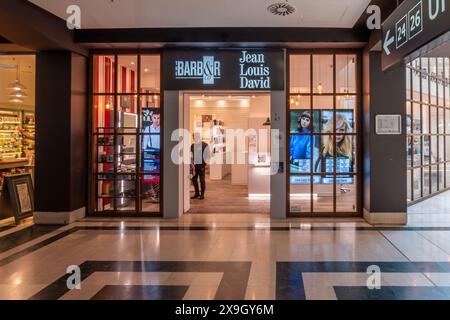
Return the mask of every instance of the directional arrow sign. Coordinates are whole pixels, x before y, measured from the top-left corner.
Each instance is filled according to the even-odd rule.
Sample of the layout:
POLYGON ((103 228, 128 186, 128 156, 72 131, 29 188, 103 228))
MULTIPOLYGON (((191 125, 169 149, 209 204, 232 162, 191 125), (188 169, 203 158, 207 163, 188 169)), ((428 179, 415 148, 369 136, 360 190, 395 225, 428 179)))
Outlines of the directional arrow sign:
POLYGON ((395 39, 395 37, 394 36, 390 37, 390 34, 391 30, 388 30, 386 36, 384 40, 383 48, 387 56, 388 55, 392 54, 391 53, 390 49, 389 51, 389 46, 394 43, 395 39))
POLYGON ((405 0, 386 20, 382 26, 382 39, 383 43, 382 60, 383 71, 402 61, 406 58, 411 59, 418 56, 417 50, 426 45, 432 49, 438 41, 433 41, 443 36, 450 38, 450 0, 405 0))

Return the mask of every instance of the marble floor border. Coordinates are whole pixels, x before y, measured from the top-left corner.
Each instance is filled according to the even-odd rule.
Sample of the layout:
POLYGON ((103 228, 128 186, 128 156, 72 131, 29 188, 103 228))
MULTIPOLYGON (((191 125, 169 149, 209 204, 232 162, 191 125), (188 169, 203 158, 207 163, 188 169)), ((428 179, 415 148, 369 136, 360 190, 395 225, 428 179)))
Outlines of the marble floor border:
POLYGON ((42 236, 52 232, 62 227, 60 226, 51 226, 33 225, 35 224, 24 227, 16 227, 19 229, 15 230, 9 229, 8 233, 0 237, 0 253, 2 253, 27 242, 38 238, 42 236))
MULTIPOLYGON (((81 277, 82 282, 95 272, 181 272, 205 272, 224 273, 215 296, 215 300, 244 300, 250 273, 252 263, 248 261, 240 262, 218 262, 210 261, 206 262, 198 261, 87 261, 80 265, 81 277)), ((30 300, 56 300, 60 298, 70 290, 67 287, 68 274, 61 276, 61 277, 31 297, 30 300)))
POLYGON ((106 285, 89 300, 132 300, 134 301, 139 300, 182 300, 189 288, 188 286, 179 286, 157 285, 106 285))
POLYGON ((375 265, 379 267, 382 273, 450 273, 450 262, 361 262, 347 261, 337 262, 333 261, 319 262, 284 262, 278 261, 276 264, 276 300, 306 300, 306 296, 302 273, 337 273, 354 272, 366 273, 369 266, 375 265))
POLYGON ((376 290, 371 290, 366 287, 353 287, 337 286, 333 288, 336 294, 337 300, 448 300, 450 296, 450 287, 423 287, 401 286, 384 286, 376 290))
POLYGON ((61 228, 61 233, 59 233, 12 254, 0 260, 0 267, 12 262, 24 256, 42 248, 76 232, 81 231, 116 231, 120 232, 129 231, 226 231, 260 231, 283 232, 303 232, 326 231, 427 231, 450 231, 450 227, 367 227, 336 226, 332 227, 310 226, 306 227, 298 226, 272 227, 261 227, 257 226, 249 227, 223 227, 201 226, 85 226, 76 224, 72 227, 66 230, 60 226, 50 226, 44 231, 33 231, 40 226, 32 226, 1 238, 0 254, 27 242, 36 239, 46 234, 57 231, 61 228))

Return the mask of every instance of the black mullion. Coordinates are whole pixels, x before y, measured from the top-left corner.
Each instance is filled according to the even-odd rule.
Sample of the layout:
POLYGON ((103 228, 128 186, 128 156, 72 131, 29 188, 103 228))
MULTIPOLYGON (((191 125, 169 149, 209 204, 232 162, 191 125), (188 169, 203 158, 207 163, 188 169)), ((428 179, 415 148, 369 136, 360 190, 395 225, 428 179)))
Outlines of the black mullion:
MULTIPOLYGON (((333 135, 333 155, 334 159, 333 166, 333 214, 336 214, 337 210, 337 194, 336 190, 337 186, 336 181, 337 177, 336 173, 337 169, 337 141, 336 136, 337 138, 336 131, 337 131, 336 124, 337 124, 336 119, 337 112, 336 109, 337 108, 335 95, 336 93, 336 54, 333 54, 333 126, 334 130, 333 135)), ((348 68, 348 64, 346 67, 348 68)))
POLYGON ((314 190, 314 136, 315 138, 314 125, 315 120, 314 117, 314 98, 313 93, 314 81, 313 76, 314 78, 314 54, 309 54, 310 60, 310 113, 313 119, 312 126, 310 131, 311 145, 311 157, 310 180, 310 213, 313 214, 314 212, 314 196, 313 198, 314 190))
MULTIPOLYGON (((410 165, 412 169, 414 165, 414 142, 413 121, 413 101, 412 103, 413 97, 414 86, 413 79, 413 70, 410 68, 411 64, 408 64, 407 69, 409 71, 410 85, 410 92, 409 101, 410 109, 411 125, 410 132, 411 136, 410 137, 409 142, 411 145, 411 161, 410 165)), ((410 171, 411 177, 410 185, 411 189, 411 201, 414 201, 414 169, 410 171)))
MULTIPOLYGON (((436 191, 440 191, 440 174, 439 176, 440 170, 440 144, 439 113, 440 109, 439 104, 439 85, 437 81, 438 79, 437 70, 438 66, 437 62, 437 58, 431 58, 434 60, 435 70, 435 78, 436 82, 435 84, 436 106, 436 124, 435 122, 436 128, 436 132, 437 136, 436 137, 437 141, 436 143, 437 163, 436 168, 437 166, 437 180, 436 191)), ((430 98, 431 96, 431 75, 430 77, 430 98)), ((432 72, 429 73, 432 74, 432 72)))
POLYGON ((446 58, 442 58, 442 65, 443 73, 442 71, 443 90, 443 94, 444 126, 444 188, 448 188, 447 183, 448 185, 447 178, 447 167, 446 162, 448 161, 447 156, 446 148, 447 146, 447 126, 446 115, 449 110, 447 109, 446 102, 446 85, 447 87, 446 78, 446 73, 445 62, 446 58))
MULTIPOLYGON (((421 199, 424 195, 424 145, 423 124, 423 115, 422 102, 423 90, 422 79, 423 75, 422 70, 423 72, 422 65, 422 59, 419 59, 419 67, 420 71, 419 76, 419 86, 420 96, 419 100, 420 120, 421 124, 420 133, 421 133, 420 140, 420 144, 421 148, 420 153, 420 166, 421 164, 420 173, 420 197, 421 199)), ((430 125, 428 122, 429 130, 430 131, 431 130, 430 125)))
POLYGON ((114 77, 113 82, 114 90, 112 90, 114 93, 114 114, 113 118, 114 122, 113 136, 114 138, 113 157, 114 161, 113 186, 113 212, 117 214, 117 201, 116 197, 117 193, 116 189, 117 187, 117 176, 118 164, 117 166, 118 158, 117 150, 118 144, 118 135, 117 137, 118 129, 118 98, 117 93, 118 87, 117 89, 118 81, 117 82, 118 74, 118 56, 116 53, 114 56, 114 77))
MULTIPOLYGON (((286 74, 285 78, 287 85, 286 89, 288 93, 286 96, 286 104, 285 108, 286 112, 286 131, 287 141, 285 142, 286 150, 290 150, 291 133, 290 129, 291 113, 290 111, 291 107, 290 101, 291 87, 291 82, 290 61, 292 54, 288 52, 285 56, 286 74)), ((287 177, 285 182, 286 184, 286 193, 285 197, 287 206, 286 207, 286 213, 289 218, 292 215, 291 210, 291 205, 290 192, 291 188, 290 183, 291 172, 290 157, 290 153, 286 152, 285 160, 286 162, 286 175, 287 177)))
POLYGON ((427 63, 427 72, 426 77, 427 75, 428 93, 428 107, 429 115, 428 113, 429 118, 430 130, 430 140, 429 138, 430 147, 429 145, 430 150, 429 171, 429 192, 430 196, 433 192, 432 185, 432 165, 433 167, 432 158, 432 138, 433 134, 431 131, 431 121, 432 117, 431 110, 431 95, 430 74, 430 59, 428 58, 426 59, 427 63))
POLYGON ((136 203, 135 208, 138 213, 142 212, 141 195, 141 177, 140 173, 141 165, 141 124, 142 120, 141 118, 142 114, 141 105, 141 56, 140 53, 137 57, 138 61, 137 62, 137 104, 136 109, 138 121, 138 126, 136 129, 136 169, 135 194, 136 200, 135 198, 136 203))

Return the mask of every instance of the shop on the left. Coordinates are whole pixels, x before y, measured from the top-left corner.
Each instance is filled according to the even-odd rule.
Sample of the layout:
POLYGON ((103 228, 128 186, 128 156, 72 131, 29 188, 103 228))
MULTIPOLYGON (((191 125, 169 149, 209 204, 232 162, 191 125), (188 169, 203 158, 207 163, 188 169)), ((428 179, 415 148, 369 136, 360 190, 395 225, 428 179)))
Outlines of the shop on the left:
POLYGON ((33 190, 35 154, 35 131, 36 127, 35 114, 35 55, 11 55, 0 55, 0 190, 1 194, 0 205, 0 228, 14 221, 14 215, 32 211, 33 203, 33 190), (5 191, 8 181, 13 181, 12 176, 17 177, 22 175, 29 179, 27 184, 27 179, 18 180, 10 186, 14 186, 14 190, 5 191), (11 204, 10 197, 14 191, 15 203, 11 204))

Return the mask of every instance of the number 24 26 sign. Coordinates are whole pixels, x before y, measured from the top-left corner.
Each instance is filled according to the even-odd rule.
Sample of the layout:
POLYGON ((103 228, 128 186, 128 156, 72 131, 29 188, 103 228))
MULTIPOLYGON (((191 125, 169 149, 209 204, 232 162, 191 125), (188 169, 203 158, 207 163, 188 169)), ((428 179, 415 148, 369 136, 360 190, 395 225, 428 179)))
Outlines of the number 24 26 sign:
POLYGON ((450 0, 410 0, 402 3, 383 24, 382 28, 383 42, 383 71, 397 63, 430 41, 450 30, 450 0))

